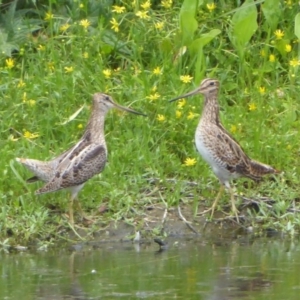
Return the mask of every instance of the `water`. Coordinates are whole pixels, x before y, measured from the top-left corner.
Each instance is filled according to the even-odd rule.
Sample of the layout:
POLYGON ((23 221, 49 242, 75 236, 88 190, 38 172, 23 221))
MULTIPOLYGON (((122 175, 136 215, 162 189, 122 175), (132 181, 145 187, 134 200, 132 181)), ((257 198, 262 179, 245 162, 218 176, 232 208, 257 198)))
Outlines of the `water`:
POLYGON ((199 239, 189 241, 179 240, 169 240, 169 248, 164 251, 158 252, 158 245, 153 243, 138 245, 127 243, 102 244, 84 247, 79 251, 74 252, 63 250, 34 253, 27 252, 6 254, 0 252, 0 299, 126 299, 208 299, 212 300, 239 299, 300 299, 300 245, 298 241, 291 241, 276 239, 259 239, 243 238, 239 240, 204 241, 199 239))

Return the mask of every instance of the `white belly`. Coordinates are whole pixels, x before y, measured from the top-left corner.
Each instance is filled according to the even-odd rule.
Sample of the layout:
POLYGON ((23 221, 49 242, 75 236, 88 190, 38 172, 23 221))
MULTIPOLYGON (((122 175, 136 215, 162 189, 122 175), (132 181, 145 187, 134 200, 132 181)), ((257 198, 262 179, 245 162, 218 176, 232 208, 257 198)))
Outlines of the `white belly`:
POLYGON ((198 129, 195 134, 195 142, 197 150, 205 161, 210 165, 214 173, 223 184, 227 185, 226 183, 231 179, 239 177, 239 175, 235 173, 232 173, 228 171, 226 163, 221 161, 221 159, 218 159, 217 153, 214 152, 213 147, 214 146, 208 147, 207 145, 201 134, 200 135, 198 129))

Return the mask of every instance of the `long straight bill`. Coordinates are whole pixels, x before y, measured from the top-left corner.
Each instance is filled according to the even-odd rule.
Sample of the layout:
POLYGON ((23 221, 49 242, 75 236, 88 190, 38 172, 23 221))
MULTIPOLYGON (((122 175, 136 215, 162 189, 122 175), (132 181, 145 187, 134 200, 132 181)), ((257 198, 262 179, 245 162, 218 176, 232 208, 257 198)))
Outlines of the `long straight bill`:
POLYGON ((135 114, 144 116, 148 116, 146 114, 139 112, 136 111, 130 108, 122 106, 114 102, 115 107, 121 110, 129 112, 135 114))
POLYGON ((170 100, 168 101, 171 102, 176 101, 180 99, 184 98, 197 94, 199 92, 199 88, 196 89, 188 93, 177 97, 170 100))

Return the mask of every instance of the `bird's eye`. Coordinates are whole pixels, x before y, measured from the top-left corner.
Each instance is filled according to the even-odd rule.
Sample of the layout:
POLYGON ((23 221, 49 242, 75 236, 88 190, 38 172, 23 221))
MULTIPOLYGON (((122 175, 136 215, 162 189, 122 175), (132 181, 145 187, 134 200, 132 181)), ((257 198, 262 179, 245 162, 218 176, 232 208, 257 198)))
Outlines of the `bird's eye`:
POLYGON ((210 84, 210 86, 214 86, 214 82, 210 82, 209 86, 210 84))
POLYGON ((109 96, 106 95, 105 98, 106 101, 109 101, 109 96))

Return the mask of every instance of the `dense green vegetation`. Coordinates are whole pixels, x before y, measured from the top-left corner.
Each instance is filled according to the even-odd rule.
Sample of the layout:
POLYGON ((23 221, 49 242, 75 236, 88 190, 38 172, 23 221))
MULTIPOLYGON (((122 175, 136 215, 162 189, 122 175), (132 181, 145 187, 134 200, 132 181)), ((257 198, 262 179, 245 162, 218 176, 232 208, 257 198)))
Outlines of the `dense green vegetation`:
MULTIPOLYGON (((168 207, 177 205, 180 199, 195 206, 200 202, 210 205, 219 188, 218 180, 194 149, 193 137, 203 102, 200 96, 176 103, 168 103, 169 99, 192 89, 205 77, 218 78, 221 83, 220 97, 221 115, 224 124, 251 157, 284 171, 283 175, 266 179, 258 184, 244 179, 238 180, 236 193, 257 200, 265 197, 275 200, 271 207, 261 203, 259 213, 250 212, 249 223, 260 228, 271 227, 293 233, 299 230, 300 218, 296 212, 299 196, 299 115, 300 17, 297 13, 299 4, 290 0, 230 1, 163 0, 151 1, 91 1, 46 1, 38 6, 35 1, 19 6, 14 3, 2 7, 0 19, 1 76, 0 80, 1 104, 1 159, 0 163, 1 179, 0 241, 7 243, 23 242, 34 239, 52 240, 59 228, 68 226, 67 219, 62 213, 67 207, 67 191, 37 196, 33 195, 39 184, 29 186, 24 180, 31 175, 25 168, 15 162, 14 157, 26 157, 44 160, 52 158, 75 143, 82 133, 90 112, 91 94, 101 91, 110 94, 117 102, 148 114, 147 119, 112 111, 106 118, 106 136, 109 152, 109 162, 103 173, 89 181, 79 195, 83 208, 92 214, 97 214, 100 206, 105 204, 109 211, 98 218, 116 219, 125 218, 133 224, 135 213, 151 202, 162 203, 168 207), (146 196, 157 187, 156 197, 146 196), (189 181, 197 182, 198 186, 190 185, 189 181), (185 196, 192 193, 193 200, 185 196)), ((228 201, 229 195, 224 193, 222 205, 228 201)))

